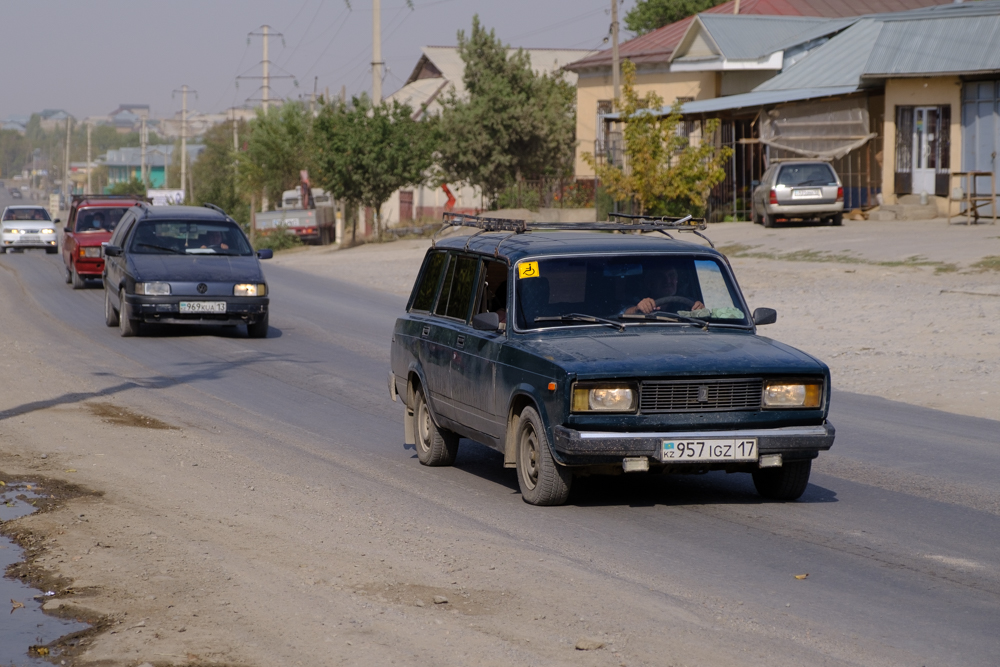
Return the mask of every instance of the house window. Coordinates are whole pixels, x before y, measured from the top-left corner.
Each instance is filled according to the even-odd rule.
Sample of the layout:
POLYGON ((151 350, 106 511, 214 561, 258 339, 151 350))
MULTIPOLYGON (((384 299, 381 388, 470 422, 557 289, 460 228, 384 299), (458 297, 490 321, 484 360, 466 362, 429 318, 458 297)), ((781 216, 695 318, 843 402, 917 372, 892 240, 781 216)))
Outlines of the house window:
MULTIPOLYGON (((966 82, 963 87, 962 98, 962 171, 987 171, 996 173, 997 157, 1000 153, 1000 81, 984 81, 966 82)), ((985 189, 989 190, 988 182, 985 189)))
POLYGON ((607 124, 602 116, 613 112, 613 104, 612 100, 600 100, 597 102, 596 131, 596 138, 597 142, 596 151, 599 154, 604 152, 607 136, 607 124))
POLYGON ((950 137, 951 105, 937 106, 896 106, 895 166, 894 190, 897 195, 925 192, 939 196, 947 196, 950 167, 950 137))

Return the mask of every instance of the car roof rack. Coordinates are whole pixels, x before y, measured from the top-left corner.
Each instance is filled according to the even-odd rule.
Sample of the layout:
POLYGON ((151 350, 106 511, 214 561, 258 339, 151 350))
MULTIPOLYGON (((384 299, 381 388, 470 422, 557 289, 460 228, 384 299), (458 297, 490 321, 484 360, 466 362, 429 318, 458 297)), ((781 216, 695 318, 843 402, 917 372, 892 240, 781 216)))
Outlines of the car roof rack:
POLYGON ((220 213, 227 218, 229 217, 223 209, 217 205, 212 203, 206 202, 202 204, 202 206, 216 211, 220 213))
POLYGON ((72 194, 72 202, 82 201, 88 199, 115 200, 144 201, 149 201, 139 195, 121 194, 108 194, 92 193, 90 194, 72 194))
POLYGON ((707 229, 704 219, 696 219, 690 215, 682 217, 652 216, 609 213, 610 220, 606 222, 561 223, 557 222, 529 222, 525 220, 515 219, 494 218, 468 214, 447 212, 443 214, 442 227, 432 236, 432 245, 436 244, 436 237, 444 230, 453 227, 468 227, 478 229, 476 233, 470 236, 466 244, 466 251, 472 238, 483 233, 505 231, 512 233, 498 243, 497 247, 510 236, 536 231, 656 231, 673 238, 669 232, 690 232, 704 239, 714 249, 714 243, 699 231, 707 229))

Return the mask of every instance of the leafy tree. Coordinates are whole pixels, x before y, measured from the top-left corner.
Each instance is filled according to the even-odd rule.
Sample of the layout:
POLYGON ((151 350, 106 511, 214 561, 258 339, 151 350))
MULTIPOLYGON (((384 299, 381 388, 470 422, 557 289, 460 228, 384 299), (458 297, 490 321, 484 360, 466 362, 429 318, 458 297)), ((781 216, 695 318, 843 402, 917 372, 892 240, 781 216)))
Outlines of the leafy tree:
POLYGON ((383 203, 399 188, 423 183, 432 164, 437 122, 434 118, 414 121, 412 108, 394 101, 373 105, 366 95, 353 99, 350 105, 337 101, 323 104, 315 121, 316 149, 316 182, 337 198, 352 204, 370 207, 375 213, 376 226, 380 233, 379 211, 383 203))
POLYGON ((15 130, 0 130, 0 171, 0 177, 7 178, 19 172, 31 159, 31 150, 28 139, 15 130))
POLYGON ((640 35, 688 17, 720 4, 727 0, 637 0, 636 4, 624 17, 625 27, 630 31, 640 35))
POLYGON ((313 167, 313 119, 305 105, 299 102, 288 102, 280 106, 269 108, 266 112, 258 108, 257 117, 250 121, 246 147, 238 157, 238 182, 242 191, 249 196, 264 195, 272 202, 280 202, 282 193, 298 184, 300 179, 299 171, 313 167))
MULTIPOLYGON (((233 145, 232 124, 228 122, 210 127, 204 134, 203 141, 205 148, 191 167, 192 177, 197 186, 197 191, 192 193, 192 199, 197 206, 207 202, 218 205, 237 220, 245 222, 249 219, 248 201, 243 197, 237 185, 237 175, 236 171, 237 153, 233 145)), ((246 137, 247 123, 241 120, 237 125, 238 136, 246 137)), ((179 160, 179 148, 175 153, 179 160)), ((179 182, 179 175, 173 182, 179 182)))
POLYGON ((465 66, 463 79, 467 95, 460 97, 453 91, 442 101, 441 130, 443 140, 437 149, 441 180, 466 182, 480 188, 491 203, 507 185, 520 179, 532 179, 566 175, 571 172, 575 137, 575 90, 563 78, 561 73, 553 76, 539 75, 532 70, 529 55, 520 49, 510 55, 493 31, 484 29, 475 15, 469 38, 462 30, 458 32, 459 51, 465 66))
POLYGON ((679 102, 675 103, 667 116, 659 116, 652 112, 663 108, 663 99, 652 90, 640 98, 635 89, 635 66, 629 59, 622 63, 622 98, 616 101, 616 109, 624 120, 625 163, 622 167, 597 161, 589 151, 581 156, 592 167, 606 190, 618 201, 637 200, 641 213, 675 204, 701 208, 705 205, 705 196, 712 186, 722 181, 725 175, 723 165, 732 153, 731 148, 717 148, 709 139, 718 130, 719 121, 714 119, 704 122, 701 141, 695 144, 679 131, 682 121, 679 102))
POLYGON ((128 181, 123 181, 113 184, 108 191, 108 194, 121 195, 133 195, 146 196, 146 188, 140 179, 135 178, 128 181))

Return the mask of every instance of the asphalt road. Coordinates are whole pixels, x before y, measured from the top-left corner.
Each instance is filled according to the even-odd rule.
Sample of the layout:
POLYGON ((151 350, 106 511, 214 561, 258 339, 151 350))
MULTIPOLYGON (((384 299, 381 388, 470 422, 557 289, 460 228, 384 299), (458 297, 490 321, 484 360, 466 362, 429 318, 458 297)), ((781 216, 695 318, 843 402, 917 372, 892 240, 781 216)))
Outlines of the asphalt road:
POLYGON ((315 452, 247 445, 247 454, 312 484, 337 464, 323 456, 324 450, 378 473, 387 493, 459 526, 467 521, 549 554, 581 562, 610 583, 641 584, 641 595, 676 594, 679 586, 752 613, 785 618, 790 634, 823 631, 832 642, 854 645, 858 664, 1000 665, 1000 422, 937 412, 860 395, 834 392, 831 420, 838 429, 835 447, 816 464, 809 488, 798 503, 761 503, 747 475, 591 478, 577 484, 566 508, 532 508, 518 498, 514 470, 504 470, 499 454, 464 440, 455 468, 426 470, 402 444, 402 407, 389 401, 386 383, 390 330, 405 302, 397 297, 265 264, 272 295, 271 330, 267 340, 249 340, 242 329, 148 327, 138 339, 123 339, 104 325, 101 288, 74 291, 62 281, 60 257, 30 252, 0 257, 1 280, 21 283, 24 316, 45 332, 53 360, 99 389, 82 393, 70 387, 50 404, 75 403, 95 396, 121 394, 164 415, 197 421, 211 406, 214 420, 230 411, 229 425, 263 433, 288 430, 313 441, 315 452), (791 576, 809 572, 808 586, 791 576), (423 492, 434 486, 433 503, 423 492))

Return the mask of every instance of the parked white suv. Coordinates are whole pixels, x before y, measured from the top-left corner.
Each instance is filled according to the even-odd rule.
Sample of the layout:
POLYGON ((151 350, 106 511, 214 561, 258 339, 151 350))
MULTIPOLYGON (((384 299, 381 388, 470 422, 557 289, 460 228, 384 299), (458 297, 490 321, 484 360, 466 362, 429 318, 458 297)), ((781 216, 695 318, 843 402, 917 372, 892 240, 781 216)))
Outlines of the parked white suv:
POLYGON ((829 162, 814 160, 783 160, 774 162, 764 173, 759 183, 755 181, 752 202, 752 222, 771 228, 777 222, 812 219, 829 222, 834 225, 841 225, 844 207, 844 194, 841 180, 829 162))

